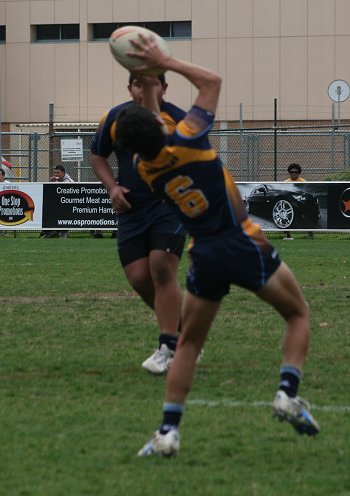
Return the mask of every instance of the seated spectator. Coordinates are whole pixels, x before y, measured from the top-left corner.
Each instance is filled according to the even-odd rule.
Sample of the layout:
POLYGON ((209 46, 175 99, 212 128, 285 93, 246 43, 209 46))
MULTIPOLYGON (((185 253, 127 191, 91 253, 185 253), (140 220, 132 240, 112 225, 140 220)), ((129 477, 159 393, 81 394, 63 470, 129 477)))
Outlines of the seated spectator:
POLYGON ((52 177, 51 175, 50 182, 74 182, 74 180, 67 174, 65 169, 64 166, 61 165, 57 165, 54 170, 54 173, 52 177))

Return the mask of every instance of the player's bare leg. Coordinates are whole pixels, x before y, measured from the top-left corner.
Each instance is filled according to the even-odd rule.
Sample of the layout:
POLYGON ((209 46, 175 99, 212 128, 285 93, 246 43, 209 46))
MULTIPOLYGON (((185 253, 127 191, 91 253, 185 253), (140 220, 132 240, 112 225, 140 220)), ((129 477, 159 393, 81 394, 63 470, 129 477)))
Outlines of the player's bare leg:
POLYGON ((174 254, 159 250, 152 250, 149 257, 149 263, 150 271, 154 287, 154 305, 160 329, 165 332, 174 335, 178 333, 181 309, 182 297, 182 293, 176 277, 179 264, 179 258, 174 254))
POLYGON ((160 330, 158 349, 142 363, 142 367, 146 370, 154 374, 163 374, 167 372, 172 362, 177 344, 181 307, 181 290, 176 277, 177 270, 179 263, 179 258, 174 254, 161 250, 151 250, 149 258, 149 263, 150 271, 154 288, 154 306, 160 330))
POLYGON ((181 290, 176 278, 177 269, 179 264, 179 259, 176 255, 160 250, 152 250, 149 257, 140 259, 127 265, 124 269, 129 282, 142 298, 149 307, 155 310, 160 330, 159 342, 159 346, 152 355, 147 358, 141 365, 144 369, 154 374, 163 374, 167 372, 174 356, 177 340, 181 308, 181 290))
POLYGON ((286 328, 282 348, 283 362, 293 365, 301 369, 306 359, 309 343, 309 307, 302 294, 298 284, 294 276, 286 264, 282 262, 280 266, 277 270, 270 278, 263 288, 258 291, 257 295, 262 299, 273 306, 279 312, 286 322, 286 328))
POLYGON ((153 437, 139 450, 138 456, 147 456, 155 454, 165 456, 175 456, 180 448, 180 438, 178 427, 186 398, 192 385, 198 355, 203 346, 211 325, 219 308, 220 303, 196 297, 189 293, 186 293, 183 306, 181 332, 175 357, 168 373, 166 385, 165 400, 163 407, 163 421, 160 429, 154 433, 153 437))
POLYGON ((140 296, 147 305, 152 309, 154 309, 155 290, 153 283, 149 265, 149 257, 145 257, 132 262, 124 267, 124 272, 129 282, 132 287, 140 296))
POLYGON ((213 301, 197 297, 186 291, 183 305, 181 333, 179 339, 176 353, 171 367, 168 373, 166 385, 165 400, 167 402, 183 404, 191 388, 196 365, 196 361, 199 354, 204 345, 208 332, 220 306, 221 301, 213 301))
POLYGON ((273 402, 273 414, 282 421, 285 420, 292 424, 296 431, 300 434, 315 435, 320 431, 317 421, 310 415, 308 403, 297 395, 298 388, 302 373, 302 368, 306 359, 309 343, 309 308, 292 273, 283 262, 263 288, 258 292, 258 296, 278 310, 286 322, 286 329, 282 346, 282 358, 280 386, 273 402))

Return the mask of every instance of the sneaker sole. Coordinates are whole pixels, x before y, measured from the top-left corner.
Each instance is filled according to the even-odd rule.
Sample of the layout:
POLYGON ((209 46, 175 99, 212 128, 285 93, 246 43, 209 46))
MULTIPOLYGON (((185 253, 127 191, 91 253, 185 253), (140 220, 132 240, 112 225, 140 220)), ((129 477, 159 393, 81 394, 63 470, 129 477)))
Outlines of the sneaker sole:
POLYGON ((312 424, 312 420, 307 420, 311 423, 305 424, 297 423, 293 417, 280 409, 275 409, 273 413, 273 417, 275 417, 281 422, 286 421, 292 425, 297 432, 301 435, 305 434, 309 436, 315 435, 319 433, 319 428, 312 424))

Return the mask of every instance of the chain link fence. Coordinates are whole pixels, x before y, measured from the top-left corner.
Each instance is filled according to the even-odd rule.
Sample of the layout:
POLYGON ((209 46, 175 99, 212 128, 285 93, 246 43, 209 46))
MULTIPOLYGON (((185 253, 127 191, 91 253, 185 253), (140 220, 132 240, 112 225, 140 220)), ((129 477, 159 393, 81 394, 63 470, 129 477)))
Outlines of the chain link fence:
MULTIPOLYGON (((238 129, 213 130, 210 135, 211 142, 236 180, 241 182, 282 181, 287 178, 287 167, 292 162, 298 162, 302 168, 302 176, 309 181, 322 181, 331 174, 350 170, 350 127, 341 126, 337 127, 238 129)), ((68 173, 75 181, 90 182, 97 181, 89 162, 90 146, 93 135, 92 131, 56 131, 52 134, 39 132, 2 133, 2 154, 13 166, 13 178, 17 181, 43 182, 48 181, 54 167, 62 162, 68 173), (83 151, 82 161, 61 162, 61 139, 82 139, 83 151)), ((117 176, 117 163, 113 154, 109 159, 117 176)))

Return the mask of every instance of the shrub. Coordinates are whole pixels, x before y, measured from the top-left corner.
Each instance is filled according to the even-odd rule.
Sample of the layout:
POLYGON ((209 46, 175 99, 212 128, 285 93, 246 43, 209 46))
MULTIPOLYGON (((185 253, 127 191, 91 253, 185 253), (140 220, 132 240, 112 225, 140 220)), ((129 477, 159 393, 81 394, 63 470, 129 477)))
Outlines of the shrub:
POLYGON ((350 181, 350 170, 345 170, 347 171, 343 171, 331 174, 330 175, 325 177, 324 180, 327 181, 350 181))

